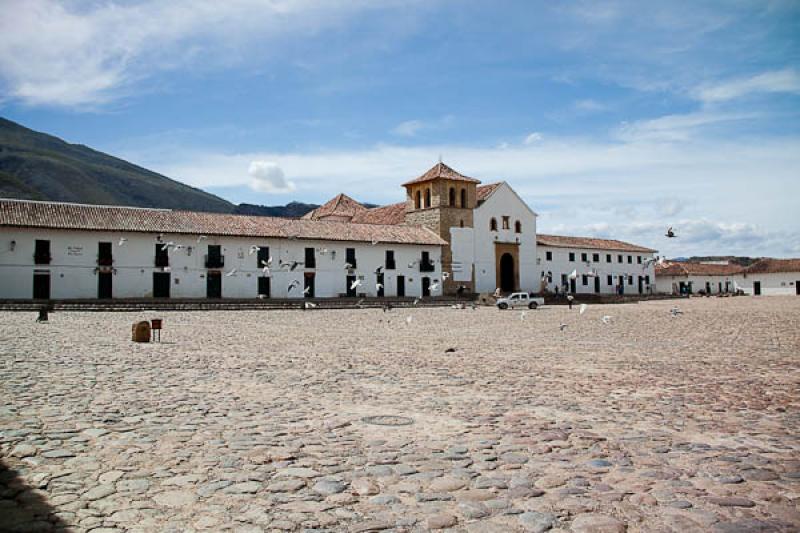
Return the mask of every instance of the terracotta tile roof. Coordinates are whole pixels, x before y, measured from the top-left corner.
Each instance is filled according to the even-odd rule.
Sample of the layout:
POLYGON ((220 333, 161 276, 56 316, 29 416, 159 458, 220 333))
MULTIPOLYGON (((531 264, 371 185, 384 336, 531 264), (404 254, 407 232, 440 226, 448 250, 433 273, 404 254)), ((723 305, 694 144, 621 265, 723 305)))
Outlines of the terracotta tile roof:
POLYGON ((345 194, 339 194, 321 206, 311 211, 301 218, 312 220, 319 220, 331 216, 341 217, 350 219, 355 215, 362 212, 367 211, 366 207, 345 194))
POLYGON ((443 245, 447 243, 425 227, 413 225, 385 225, 281 218, 125 207, 0 199, 0 226, 85 230, 179 234, 289 238, 342 241, 399 243, 404 244, 443 245))
POLYGON ((440 177, 445 179, 468 182, 475 183, 480 183, 479 180, 463 175, 459 173, 450 167, 443 163, 439 162, 425 173, 419 177, 403 184, 403 186, 429 181, 440 177))
POLYGON ((485 201, 503 182, 494 183, 483 185, 481 185, 476 188, 477 198, 478 203, 485 201))
POLYGON ((628 252, 655 253, 657 250, 652 249, 621 241, 617 240, 583 237, 562 236, 543 234, 537 234, 537 244, 543 246, 590 249, 598 249, 628 252))
POLYGON ((672 262, 662 266, 656 265, 655 272, 656 276, 687 276, 691 275, 710 276, 729 276, 738 274, 743 272, 743 267, 735 264, 714 264, 690 262, 672 262))
POLYGON ((746 274, 767 273, 779 273, 800 272, 800 259, 784 259, 764 258, 751 265, 745 269, 746 274))
POLYGON ((400 203, 392 204, 367 210, 354 216, 350 222, 364 224, 375 224, 396 225, 405 223, 406 205, 405 201, 400 203))

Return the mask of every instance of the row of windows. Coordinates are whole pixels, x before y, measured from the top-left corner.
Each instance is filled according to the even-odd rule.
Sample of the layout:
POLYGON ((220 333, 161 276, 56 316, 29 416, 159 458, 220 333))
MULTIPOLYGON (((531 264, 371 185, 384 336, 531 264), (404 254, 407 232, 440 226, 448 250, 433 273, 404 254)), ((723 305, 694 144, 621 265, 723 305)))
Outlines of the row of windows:
MULTIPOLYGON (((208 245, 204 261, 205 267, 211 269, 224 268, 225 260, 221 245, 208 245)), ((50 240, 36 239, 34 250, 34 265, 50 264, 52 258, 50 240)), ((113 262, 113 246, 111 242, 98 242, 97 264, 103 266, 111 266, 113 262)), ((155 243, 154 263, 156 267, 168 267, 170 263, 169 258, 170 246, 165 243, 155 243)), ((270 263, 270 247, 261 245, 257 250, 256 261, 257 268, 262 268, 270 263)), ((312 247, 305 247, 304 252, 304 260, 303 265, 308 269, 316 268, 316 249, 312 247)), ((395 250, 385 250, 384 270, 396 270, 395 250)), ((430 258, 429 252, 423 251, 419 262, 421 271, 433 271, 435 268, 430 258)), ((345 248, 345 262, 353 269, 357 268, 356 248, 345 248)))
MULTIPOLYGON (((608 286, 612 286, 616 283, 620 284, 624 284, 627 279, 627 285, 634 285, 634 281, 635 277, 632 275, 620 275, 616 276, 612 275, 606 275, 606 282, 608 286)), ((581 283, 584 287, 589 285, 589 279, 598 276, 591 276, 587 274, 581 275, 581 283)), ((553 283, 553 277, 552 273, 548 273, 542 272, 542 279, 546 279, 548 283, 553 283)), ((561 285, 569 285, 569 279, 568 274, 561 274, 561 285)), ((645 284, 650 284, 650 276, 636 276, 637 282, 640 277, 645 284)))
MULTIPOLYGON (((597 253, 593 253, 592 255, 591 262, 599 263, 601 254, 597 253)), ((575 262, 576 258, 576 252, 568 252, 568 258, 570 262, 575 262)), ((553 251, 546 251, 545 257, 548 262, 553 260, 553 251)), ((589 262, 589 254, 584 252, 585 253, 581 253, 581 262, 589 262)), ((612 263, 612 254, 605 254, 605 263, 612 263)), ((624 263, 624 255, 621 254, 617 254, 617 263, 624 263)), ((627 264, 633 264, 633 256, 627 254, 627 264)), ((642 256, 640 254, 636 259, 637 264, 642 264, 643 260, 642 256)))
MULTIPOLYGON (((510 216, 502 216, 502 230, 510 230, 510 216)), ((490 231, 498 231, 498 223, 496 218, 492 217, 490 220, 490 231)), ((522 233, 522 224, 518 219, 514 224, 514 229, 515 233, 522 233)))
MULTIPOLYGON (((467 197, 467 190, 462 187, 458 193, 457 192, 454 186, 449 188, 448 206, 453 207, 457 207, 457 203, 456 200, 458 195, 460 199, 460 207, 464 208, 468 208, 467 197)), ((432 207, 432 193, 430 188, 426 188, 424 194, 424 204, 421 190, 417 190, 414 197, 415 209, 429 208, 432 207)))

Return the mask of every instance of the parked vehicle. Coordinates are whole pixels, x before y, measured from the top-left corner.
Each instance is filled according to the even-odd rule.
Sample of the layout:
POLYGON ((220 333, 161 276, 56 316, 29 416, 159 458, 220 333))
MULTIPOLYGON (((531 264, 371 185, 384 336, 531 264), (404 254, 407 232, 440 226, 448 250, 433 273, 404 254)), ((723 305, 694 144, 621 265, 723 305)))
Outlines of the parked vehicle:
POLYGON ((513 308, 526 307, 530 309, 537 309, 539 306, 544 305, 544 298, 538 297, 531 297, 528 293, 522 292, 513 293, 507 297, 498 299, 496 303, 497 307, 502 310, 513 308))

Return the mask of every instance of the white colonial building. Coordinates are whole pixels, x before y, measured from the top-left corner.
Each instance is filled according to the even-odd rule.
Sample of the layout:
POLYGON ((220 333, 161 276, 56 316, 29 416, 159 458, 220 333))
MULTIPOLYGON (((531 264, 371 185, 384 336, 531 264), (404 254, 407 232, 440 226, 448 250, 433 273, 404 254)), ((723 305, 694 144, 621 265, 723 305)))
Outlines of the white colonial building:
POLYGON ((721 262, 672 262, 656 268, 657 292, 668 294, 722 294, 740 291, 745 294, 757 296, 764 295, 800 295, 800 259, 782 259, 764 258, 747 267, 721 262))
POLYGON ((542 291, 579 294, 649 294, 655 292, 655 280, 654 255, 656 250, 617 240, 549 235, 541 234, 537 236, 538 244, 537 270, 542 286, 542 291))
POLYGON ((505 181, 483 185, 441 163, 405 184, 406 201, 370 209, 342 193, 300 219, 295 219, 12 200, 0 200, 0 299, 52 298, 56 299, 169 297, 174 298, 286 298, 355 296, 424 297, 444 294, 503 291, 643 294, 649 292, 653 279, 653 249, 613 240, 537 235, 537 215, 505 181))
POLYGON ((264 297, 289 298, 352 296, 435 296, 441 294, 441 252, 444 241, 421 226, 387 226, 133 208, 10 200, 0 200, 0 299, 164 298, 247 298, 264 297))

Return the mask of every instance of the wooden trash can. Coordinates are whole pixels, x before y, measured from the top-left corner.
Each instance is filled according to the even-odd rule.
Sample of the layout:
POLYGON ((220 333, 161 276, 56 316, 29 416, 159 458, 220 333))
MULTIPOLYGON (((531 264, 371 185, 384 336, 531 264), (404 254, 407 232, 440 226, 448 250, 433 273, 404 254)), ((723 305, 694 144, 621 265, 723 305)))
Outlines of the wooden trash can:
POLYGON ((151 338, 151 329, 149 321, 140 321, 133 324, 132 329, 132 342, 150 342, 151 338))

